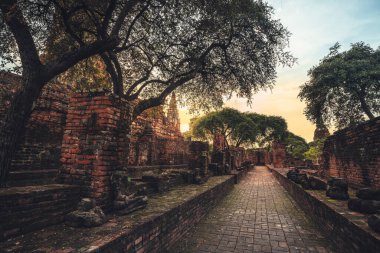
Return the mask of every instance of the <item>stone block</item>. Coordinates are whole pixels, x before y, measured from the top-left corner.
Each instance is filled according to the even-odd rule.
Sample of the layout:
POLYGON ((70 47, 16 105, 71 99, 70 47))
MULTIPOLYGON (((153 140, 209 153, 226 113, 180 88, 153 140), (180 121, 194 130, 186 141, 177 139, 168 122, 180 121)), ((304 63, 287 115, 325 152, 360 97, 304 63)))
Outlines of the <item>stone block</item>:
POLYGON ((354 211, 364 213, 371 214, 380 213, 380 201, 374 200, 353 199, 352 199, 351 198, 348 202, 348 205, 349 209, 354 211))
POLYGON ((380 191, 379 189, 367 188, 361 188, 363 189, 359 189, 356 193, 356 196, 361 199, 370 200, 379 200, 380 202, 380 191))

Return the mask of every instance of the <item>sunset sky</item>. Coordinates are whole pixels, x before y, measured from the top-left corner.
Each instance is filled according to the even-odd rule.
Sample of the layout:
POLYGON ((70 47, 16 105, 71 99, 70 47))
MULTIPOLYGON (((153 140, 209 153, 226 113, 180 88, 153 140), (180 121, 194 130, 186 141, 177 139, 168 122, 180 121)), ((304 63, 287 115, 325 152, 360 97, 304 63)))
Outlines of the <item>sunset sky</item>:
MULTIPOLYGON (((244 99, 234 98, 226 102, 225 106, 232 107, 244 111, 251 111, 271 115, 279 115, 286 119, 290 131, 303 137, 308 141, 312 140, 315 126, 310 123, 303 114, 305 105, 297 98, 299 88, 307 79, 307 70, 318 63, 321 58, 327 54, 330 47, 339 42, 344 50, 348 49, 351 43, 363 41, 375 48, 380 47, 380 0, 270 0, 266 1, 275 8, 275 17, 281 20, 282 24, 292 33, 290 40, 290 50, 298 60, 297 64, 291 68, 278 68, 278 76, 275 88, 271 91, 262 91, 255 95, 253 103, 250 108, 244 99)), ((189 119, 194 115, 189 115, 183 107, 180 111, 181 122, 183 131, 188 129, 189 119)))

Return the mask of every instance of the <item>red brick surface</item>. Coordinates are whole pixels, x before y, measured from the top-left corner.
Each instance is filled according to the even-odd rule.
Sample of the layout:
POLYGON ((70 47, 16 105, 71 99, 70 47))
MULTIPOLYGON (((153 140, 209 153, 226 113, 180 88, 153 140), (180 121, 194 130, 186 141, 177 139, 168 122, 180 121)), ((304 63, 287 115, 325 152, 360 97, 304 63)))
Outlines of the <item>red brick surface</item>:
POLYGON ((285 148, 284 144, 278 143, 279 142, 274 142, 272 145, 273 164, 275 168, 281 168, 285 167, 285 163, 286 157, 285 148))
POLYGON ((325 143, 323 153, 323 165, 321 174, 327 177, 331 176, 340 177, 347 179, 350 185, 358 187, 365 186, 380 188, 380 117, 373 120, 368 121, 355 127, 347 128, 339 131, 328 137, 325 143))

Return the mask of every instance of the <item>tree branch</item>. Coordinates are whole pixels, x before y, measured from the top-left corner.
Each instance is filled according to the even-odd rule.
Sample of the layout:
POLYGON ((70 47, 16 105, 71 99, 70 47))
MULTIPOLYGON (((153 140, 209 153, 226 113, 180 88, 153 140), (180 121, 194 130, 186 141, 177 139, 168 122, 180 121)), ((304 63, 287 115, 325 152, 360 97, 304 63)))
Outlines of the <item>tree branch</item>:
POLYGON ((113 52, 109 52, 109 56, 112 62, 117 74, 117 80, 116 87, 114 87, 114 93, 117 95, 122 96, 123 94, 123 74, 122 69, 118 60, 117 56, 113 52))
POLYGON ((143 14, 148 8, 150 4, 151 1, 148 1, 147 3, 140 11, 135 17, 132 21, 129 27, 128 28, 125 39, 124 38, 124 42, 122 46, 123 47, 128 48, 127 45, 130 35, 134 26, 137 21, 143 14))
MULTIPOLYGON (((116 0, 110 0, 110 2, 105 13, 105 16, 102 23, 102 31, 107 31, 107 27, 109 26, 110 21, 112 17, 112 14, 116 7, 116 0)), ((104 37, 107 34, 103 34, 104 37)))
POLYGON ((88 45, 79 48, 71 52, 66 53, 58 59, 47 63, 42 67, 44 68, 43 77, 42 75, 44 81, 48 81, 57 75, 65 71, 79 62, 87 58, 96 54, 100 54, 117 46, 120 40, 114 37, 106 40, 98 40, 88 45))
POLYGON ((135 5, 141 1, 144 1, 142 0, 130 0, 125 4, 116 20, 115 24, 111 32, 111 36, 117 36, 118 38, 120 30, 123 25, 124 21, 126 17, 135 5))
POLYGON ((164 81, 157 79, 155 80, 150 80, 141 85, 137 91, 133 94, 129 95, 127 99, 130 100, 132 100, 137 99, 140 94, 144 88, 148 85, 152 83, 156 83, 167 84, 171 81, 164 81))
POLYGON ((133 118, 135 118, 148 108, 151 108, 162 104, 167 96, 178 87, 191 80, 196 77, 196 72, 193 72, 193 73, 183 77, 172 83, 165 89, 163 90, 161 94, 156 97, 140 101, 136 106, 133 113, 133 118))
POLYGON ((63 22, 64 25, 66 29, 65 29, 68 34, 76 41, 77 41, 80 46, 81 46, 85 45, 84 41, 74 32, 69 21, 70 17, 77 11, 81 9, 82 8, 78 6, 75 8, 71 9, 69 13, 67 12, 65 8, 63 8, 60 4, 55 1, 54 0, 54 4, 56 8, 61 14, 63 22))
POLYGON ((122 86, 122 83, 120 84, 120 81, 122 77, 120 78, 110 57, 107 52, 105 52, 100 55, 104 62, 105 63, 107 72, 110 74, 112 81, 113 85, 113 89, 114 93, 120 95, 120 85, 122 86))

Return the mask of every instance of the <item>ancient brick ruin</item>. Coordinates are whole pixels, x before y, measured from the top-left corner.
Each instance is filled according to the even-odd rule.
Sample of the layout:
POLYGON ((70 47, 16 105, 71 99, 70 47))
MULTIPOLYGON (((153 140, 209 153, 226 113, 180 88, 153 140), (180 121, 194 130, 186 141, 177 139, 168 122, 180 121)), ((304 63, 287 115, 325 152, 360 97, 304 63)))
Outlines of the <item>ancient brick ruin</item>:
POLYGON ((273 164, 275 168, 281 168, 285 167, 285 161, 286 157, 285 148, 284 144, 276 142, 274 142, 272 146, 273 152, 273 164))
MULTIPOLYGON (((70 87, 60 82, 52 82, 44 88, 40 97, 37 101, 29 120, 23 140, 19 147, 12 165, 12 169, 10 173, 9 185, 13 186, 24 185, 29 185, 45 183, 49 183, 56 175, 58 171, 62 139, 65 125, 68 103, 68 97, 70 93, 70 87)), ((11 73, 0 72, 0 120, 1 120, 14 94, 19 90, 21 82, 20 77, 11 73)))
MULTIPOLYGON (((63 138, 65 126, 69 132, 78 130, 75 126, 79 117, 82 121, 89 120, 87 116, 100 117, 100 123, 110 119, 102 117, 112 110, 106 107, 112 104, 101 104, 103 100, 96 100, 95 105, 87 105, 82 101, 78 102, 82 95, 71 97, 70 87, 57 81, 46 86, 37 102, 27 126, 27 130, 13 162, 8 185, 17 186, 50 183, 54 180, 60 167, 61 147, 63 141, 64 147, 62 154, 62 161, 66 164, 69 156, 65 148, 67 137, 63 138), (77 114, 71 109, 68 113, 69 102, 73 109, 78 110, 77 114), (66 121, 67 113, 72 114, 66 123, 66 121), (97 111, 92 110, 91 107, 98 106, 97 111), (99 113, 95 116, 92 112, 99 113), (90 109, 86 109, 86 105, 90 107, 90 109)), ((161 107, 154 108, 143 113, 131 125, 131 134, 127 140, 130 144, 129 153, 127 149, 123 151, 130 157, 124 157, 126 163, 131 166, 152 165, 186 164, 189 143, 185 141, 180 131, 180 124, 175 97, 173 94, 168 111, 167 117, 161 107)), ((17 91, 21 82, 20 77, 11 73, 0 72, 0 100, 1 104, 0 113, 1 120, 13 96, 17 91)), ((90 134, 93 129, 90 124, 86 124, 90 134)), ((92 118, 92 122, 98 119, 92 118)), ((129 125, 124 123, 123 127, 129 125)), ((73 148, 71 152, 75 152, 73 148)))
MULTIPOLYGON (((376 249, 378 242, 372 230, 352 224, 346 203, 331 204, 323 189, 319 191, 306 191, 299 185, 286 178, 287 167, 307 168, 304 161, 298 161, 286 153, 284 144, 276 142, 272 143, 271 149, 248 149, 232 147, 226 148, 223 136, 215 135, 212 150, 207 142, 185 140, 180 131, 180 124, 175 94, 171 96, 166 114, 162 106, 148 110, 133 120, 132 112, 135 101, 131 103, 121 98, 104 92, 92 93, 73 93, 69 86, 58 82, 53 82, 45 88, 34 109, 25 134, 13 162, 8 185, 21 187, 11 187, 0 191, 0 217, 3 221, 0 227, 0 241, 12 248, 20 247, 17 235, 27 235, 21 240, 34 249, 39 249, 40 245, 34 245, 34 240, 45 243, 44 236, 54 234, 54 240, 69 240, 65 243, 81 243, 63 223, 67 214, 77 210, 78 202, 85 197, 94 200, 97 206, 102 208, 110 221, 98 230, 88 230, 90 235, 84 241, 89 252, 111 252, 123 247, 128 252, 148 251, 159 252, 173 245, 220 200, 238 183, 245 178, 252 165, 266 165, 272 169, 273 174, 310 216, 321 224, 321 231, 329 234, 336 243, 343 242, 357 248, 368 250, 376 249), (128 210, 123 214, 115 208, 116 197, 115 190, 115 175, 123 179, 135 193, 123 192, 122 199, 128 210), (129 214, 130 205, 133 211, 144 209, 138 215, 120 216, 129 214), (110 233, 110 237, 103 240, 97 232, 110 233), (330 225, 344 229, 337 233, 330 225), (144 200, 136 206, 133 198, 144 200), (62 231, 61 238, 57 237, 56 229, 62 231), (145 195, 134 194, 143 189, 145 195), (94 241, 104 243, 94 247, 94 241)), ((327 138, 324 148, 324 162, 318 174, 326 179, 331 176, 345 178, 351 187, 367 186, 380 189, 380 140, 380 117, 355 127, 342 130, 327 138)), ((16 75, 0 73, 0 120, 4 114, 11 98, 19 88, 20 78, 16 75)), ((366 216, 356 214, 354 221, 366 224, 366 216)), ((327 137, 328 131, 316 131, 318 138, 327 137)), ((326 185, 325 179, 315 178, 322 185, 326 185)))
POLYGON ((347 128, 336 132, 326 140, 323 151, 323 166, 321 169, 321 174, 325 177, 333 176, 345 178, 351 186, 360 187, 366 186, 369 187, 380 188, 380 119, 379 117, 354 127, 347 128))
POLYGON ((167 114, 166 116, 162 106, 160 106, 144 112, 134 120, 132 124, 131 143, 128 164, 133 166, 152 165, 187 164, 187 155, 189 152, 188 148, 189 142, 186 142, 180 131, 180 123, 176 99, 173 92, 169 105, 167 114))

